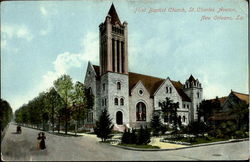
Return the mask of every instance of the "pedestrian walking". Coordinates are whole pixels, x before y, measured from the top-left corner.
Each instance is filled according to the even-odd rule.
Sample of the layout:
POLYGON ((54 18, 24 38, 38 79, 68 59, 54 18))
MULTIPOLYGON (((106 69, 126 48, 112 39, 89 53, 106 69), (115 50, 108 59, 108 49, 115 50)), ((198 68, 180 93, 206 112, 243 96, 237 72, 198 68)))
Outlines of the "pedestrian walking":
POLYGON ((37 149, 40 149, 41 136, 41 132, 38 133, 37 142, 37 149))
POLYGON ((46 136, 45 138, 45 133, 44 132, 40 133, 42 134, 40 144, 40 149, 45 149, 46 147, 45 142, 46 136))

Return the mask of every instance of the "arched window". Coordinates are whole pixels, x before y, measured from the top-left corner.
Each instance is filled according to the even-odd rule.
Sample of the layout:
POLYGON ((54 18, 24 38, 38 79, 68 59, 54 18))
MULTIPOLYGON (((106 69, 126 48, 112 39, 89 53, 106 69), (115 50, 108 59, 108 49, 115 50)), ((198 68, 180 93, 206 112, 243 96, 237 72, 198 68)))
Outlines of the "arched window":
POLYGON ((185 122, 186 118, 187 117, 183 116, 183 122, 185 122))
POLYGON ((118 105, 118 98, 115 98, 114 100, 114 104, 117 105, 118 105))
POLYGON ((121 83, 119 82, 117 82, 117 90, 120 90, 121 88, 121 83))
POLYGON ((120 100, 120 105, 123 106, 124 104, 124 99, 122 97, 120 100))
POLYGON ((183 104, 183 108, 185 108, 185 104, 183 104))
POLYGON ((146 106, 143 102, 139 102, 136 106, 136 115, 137 121, 146 121, 146 106))

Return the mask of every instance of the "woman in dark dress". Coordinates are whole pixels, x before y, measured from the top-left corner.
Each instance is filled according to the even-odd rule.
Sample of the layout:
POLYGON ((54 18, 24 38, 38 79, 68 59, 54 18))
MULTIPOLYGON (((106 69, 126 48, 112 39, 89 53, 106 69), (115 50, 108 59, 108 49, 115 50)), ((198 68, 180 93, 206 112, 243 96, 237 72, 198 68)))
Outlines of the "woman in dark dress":
POLYGON ((41 140, 40 145, 40 149, 45 149, 46 148, 45 144, 45 140, 46 138, 44 132, 42 132, 41 140))
POLYGON ((41 136, 41 131, 39 134, 38 132, 37 143, 37 149, 40 149, 41 136))

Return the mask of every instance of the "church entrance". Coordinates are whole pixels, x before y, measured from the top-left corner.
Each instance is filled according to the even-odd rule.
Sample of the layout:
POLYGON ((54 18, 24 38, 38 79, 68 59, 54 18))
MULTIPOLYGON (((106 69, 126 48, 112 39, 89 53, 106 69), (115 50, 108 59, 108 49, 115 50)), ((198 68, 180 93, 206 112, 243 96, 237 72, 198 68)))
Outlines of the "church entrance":
POLYGON ((116 114, 116 122, 118 125, 122 125, 123 123, 123 115, 121 111, 118 111, 116 114))

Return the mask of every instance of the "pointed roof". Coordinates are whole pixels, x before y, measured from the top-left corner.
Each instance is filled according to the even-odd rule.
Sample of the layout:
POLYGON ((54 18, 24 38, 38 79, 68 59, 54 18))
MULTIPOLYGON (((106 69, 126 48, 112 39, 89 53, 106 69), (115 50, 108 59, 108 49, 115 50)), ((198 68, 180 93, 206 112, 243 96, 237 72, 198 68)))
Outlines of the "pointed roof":
POLYGON ((188 80, 189 80, 190 84, 193 80, 195 83, 195 79, 192 75, 191 73, 191 75, 188 80))
POLYGON ((114 6, 113 3, 112 4, 108 13, 109 16, 110 14, 111 18, 111 24, 113 24, 114 25, 117 21, 120 25, 121 23, 118 16, 118 15, 114 6))

